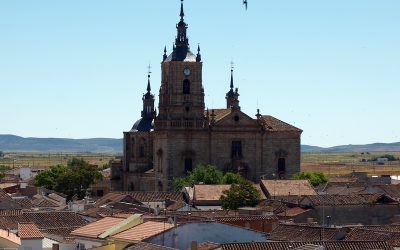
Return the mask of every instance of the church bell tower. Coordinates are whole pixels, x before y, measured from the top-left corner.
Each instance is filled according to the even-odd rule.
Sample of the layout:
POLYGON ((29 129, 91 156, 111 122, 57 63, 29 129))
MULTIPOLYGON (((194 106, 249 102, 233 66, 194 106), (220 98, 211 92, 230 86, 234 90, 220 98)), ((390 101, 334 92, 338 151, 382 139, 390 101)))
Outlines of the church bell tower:
POLYGON ((187 35, 187 30, 188 26, 184 20, 183 0, 181 0, 180 20, 176 26, 177 32, 176 38, 173 44, 172 52, 168 57, 165 47, 163 58, 161 65, 162 75, 159 96, 159 112, 155 120, 155 130, 177 129, 190 130, 203 128, 205 120, 204 111, 205 106, 204 101, 204 89, 202 83, 202 64, 200 52, 200 47, 198 46, 196 55, 190 51, 189 42, 187 35))

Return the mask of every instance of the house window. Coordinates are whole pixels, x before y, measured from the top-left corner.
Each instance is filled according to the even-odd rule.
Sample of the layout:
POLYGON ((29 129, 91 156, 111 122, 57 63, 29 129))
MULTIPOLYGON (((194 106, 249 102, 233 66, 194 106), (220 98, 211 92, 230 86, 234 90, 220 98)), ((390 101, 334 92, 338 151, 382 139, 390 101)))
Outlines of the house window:
POLYGON ((231 152, 232 150, 231 156, 232 154, 232 158, 241 158, 242 156, 242 146, 241 141, 232 141, 232 145, 231 152))
POLYGON ((185 158, 184 161, 184 165, 185 173, 191 172, 192 170, 192 159, 190 158, 185 158))
POLYGON ((183 94, 190 94, 190 81, 187 79, 186 78, 183 82, 183 94))

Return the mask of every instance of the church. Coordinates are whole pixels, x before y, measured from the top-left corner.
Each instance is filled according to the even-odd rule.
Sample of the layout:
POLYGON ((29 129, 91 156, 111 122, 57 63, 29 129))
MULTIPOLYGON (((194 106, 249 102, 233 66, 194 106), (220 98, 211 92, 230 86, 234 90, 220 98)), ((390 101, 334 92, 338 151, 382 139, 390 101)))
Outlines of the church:
POLYGON ((239 103, 239 94, 238 89, 234 87, 233 69, 231 69, 230 84, 227 80, 226 107, 218 109, 207 109, 204 100, 205 92, 202 81, 202 61, 199 46, 195 55, 190 49, 187 34, 188 25, 184 21, 183 3, 181 1, 180 20, 176 26, 177 32, 172 53, 167 55, 165 48, 161 66, 161 85, 159 91, 158 113, 156 112, 154 95, 151 91, 150 76, 148 74, 147 91, 142 97, 143 105, 140 119, 136 121, 130 131, 124 132, 123 139, 123 153, 122 168, 119 174, 119 185, 121 189, 132 191, 169 191, 173 189, 173 178, 184 176, 200 164, 210 164, 225 172, 230 171, 239 173, 244 177, 257 183, 262 179, 285 179, 300 171, 300 141, 302 130, 271 116, 261 115, 258 109, 254 117, 241 111, 239 103))

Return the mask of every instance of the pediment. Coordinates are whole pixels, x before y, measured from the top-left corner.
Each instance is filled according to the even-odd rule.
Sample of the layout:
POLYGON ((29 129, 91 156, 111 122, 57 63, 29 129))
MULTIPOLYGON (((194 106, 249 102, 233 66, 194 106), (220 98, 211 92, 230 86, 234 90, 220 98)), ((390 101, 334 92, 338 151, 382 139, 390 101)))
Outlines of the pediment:
POLYGON ((239 127, 259 126, 257 120, 250 117, 246 114, 239 110, 232 110, 231 112, 227 114, 223 117, 215 122, 215 126, 220 126, 239 127))

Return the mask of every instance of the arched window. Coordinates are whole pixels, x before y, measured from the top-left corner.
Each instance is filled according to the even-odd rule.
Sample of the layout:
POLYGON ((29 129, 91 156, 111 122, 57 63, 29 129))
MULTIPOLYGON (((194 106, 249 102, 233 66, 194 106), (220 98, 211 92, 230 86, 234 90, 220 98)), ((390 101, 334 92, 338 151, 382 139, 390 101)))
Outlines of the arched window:
POLYGON ((285 158, 279 158, 278 161, 278 175, 281 176, 279 177, 284 176, 286 169, 285 162, 285 158))
POLYGON ((186 78, 183 82, 183 94, 190 94, 190 81, 187 79, 186 78))
POLYGON ((185 173, 191 172, 193 168, 192 165, 192 159, 190 158, 185 158, 184 161, 184 165, 185 173))

